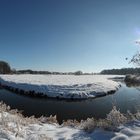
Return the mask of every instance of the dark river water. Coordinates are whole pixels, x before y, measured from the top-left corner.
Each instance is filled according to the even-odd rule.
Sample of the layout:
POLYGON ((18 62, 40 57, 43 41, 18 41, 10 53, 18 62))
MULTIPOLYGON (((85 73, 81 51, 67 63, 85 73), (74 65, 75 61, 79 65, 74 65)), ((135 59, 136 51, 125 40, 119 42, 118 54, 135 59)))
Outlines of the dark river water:
POLYGON ((61 124, 62 120, 73 119, 81 120, 82 119, 87 119, 87 117, 95 117, 96 119, 101 118, 105 118, 107 113, 109 113, 112 108, 113 105, 116 105, 119 110, 123 113, 126 113, 128 109, 129 110, 133 113, 137 112, 136 111, 136 110, 140 110, 140 87, 128 87, 124 84, 122 84, 122 87, 114 94, 94 99, 87 100, 83 101, 73 101, 57 100, 47 99, 37 98, 33 98, 26 96, 19 95, 5 90, 4 89, 0 89, 0 101, 2 101, 11 106, 11 108, 16 109, 22 110, 24 115, 27 116, 35 115, 36 117, 40 117, 41 115, 48 116, 53 115, 57 115, 57 119, 61 124))

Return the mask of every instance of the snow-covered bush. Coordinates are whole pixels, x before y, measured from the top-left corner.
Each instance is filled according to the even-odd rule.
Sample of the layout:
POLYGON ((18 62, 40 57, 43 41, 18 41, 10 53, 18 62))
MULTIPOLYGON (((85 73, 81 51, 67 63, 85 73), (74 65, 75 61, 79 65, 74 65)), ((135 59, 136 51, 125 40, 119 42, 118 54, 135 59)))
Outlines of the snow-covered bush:
POLYGON ((58 123, 57 118, 57 116, 55 114, 54 116, 50 115, 50 117, 46 117, 42 116, 39 118, 37 119, 42 123, 58 123))
POLYGON ((66 126, 75 127, 79 127, 79 123, 80 124, 77 120, 67 120, 62 122, 64 123, 61 125, 66 126))
POLYGON ((80 128, 86 131, 87 132, 91 132, 96 128, 97 124, 95 119, 93 118, 89 118, 85 121, 81 121, 80 128))
MULTIPOLYGON (((118 110, 117 110, 115 106, 113 108, 107 116, 107 118, 106 119, 102 119, 96 120, 93 118, 88 118, 87 120, 83 121, 81 121, 80 126, 80 128, 88 132, 92 132, 95 128, 100 128, 108 130, 116 130, 118 126, 119 126, 126 123, 128 119, 118 110)), ((137 114, 138 117, 140 114, 137 114)))
POLYGON ((113 130, 114 130, 119 126, 122 124, 126 123, 127 122, 127 118, 121 113, 119 112, 121 111, 117 110, 115 106, 114 106, 110 113, 107 115, 107 119, 106 119, 108 123, 108 128, 109 128, 113 130))

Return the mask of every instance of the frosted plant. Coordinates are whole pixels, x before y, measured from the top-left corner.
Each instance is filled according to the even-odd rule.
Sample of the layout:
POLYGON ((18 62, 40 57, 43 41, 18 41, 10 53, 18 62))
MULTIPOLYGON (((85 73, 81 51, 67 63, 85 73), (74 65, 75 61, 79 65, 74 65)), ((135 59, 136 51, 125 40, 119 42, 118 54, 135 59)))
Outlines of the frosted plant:
POLYGON ((92 132, 96 127, 96 120, 95 122, 94 118, 88 118, 86 121, 82 122, 81 123, 81 127, 80 125, 81 129, 82 129, 88 132, 92 132))
POLYGON ((76 120, 67 120, 62 122, 64 123, 61 125, 65 126, 78 127, 79 127, 80 123, 76 120))
POLYGON ((109 125, 112 130, 119 126, 119 125, 123 124, 127 122, 127 118, 121 113, 120 112, 120 111, 116 109, 116 106, 114 106, 110 113, 107 115, 107 120, 109 125))

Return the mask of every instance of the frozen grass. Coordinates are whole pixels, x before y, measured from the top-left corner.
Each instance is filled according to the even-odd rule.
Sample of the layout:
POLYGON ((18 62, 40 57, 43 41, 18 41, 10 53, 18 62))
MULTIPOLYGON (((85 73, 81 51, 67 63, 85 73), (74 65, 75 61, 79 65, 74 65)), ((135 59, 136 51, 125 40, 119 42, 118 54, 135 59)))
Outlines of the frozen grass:
POLYGON ((56 120, 56 116, 48 118, 42 117, 38 118, 32 117, 26 117, 26 118, 20 114, 17 110, 10 110, 10 107, 2 103, 0 103, 0 139, 3 140, 8 140, 6 139, 13 140, 48 140, 52 139, 57 140, 82 140, 94 140, 92 139, 101 140, 111 140, 109 139, 116 140, 120 139, 127 140, 139 140, 140 136, 140 112, 135 113, 137 114, 131 114, 129 111, 126 115, 119 113, 121 112, 115 108, 117 107, 113 107, 112 111, 108 114, 106 119, 95 120, 94 118, 88 118, 87 120, 79 122, 70 120, 67 120, 69 121, 63 123, 63 125, 58 125, 56 120))

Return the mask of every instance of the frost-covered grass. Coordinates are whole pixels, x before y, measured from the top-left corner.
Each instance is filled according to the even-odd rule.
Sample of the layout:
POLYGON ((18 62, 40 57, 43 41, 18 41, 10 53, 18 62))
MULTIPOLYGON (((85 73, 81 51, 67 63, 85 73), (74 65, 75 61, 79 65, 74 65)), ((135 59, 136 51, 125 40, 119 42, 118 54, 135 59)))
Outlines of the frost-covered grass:
POLYGON ((2 103, 0 103, 0 139, 3 140, 8 140, 6 139, 13 140, 51 140, 49 139, 58 140, 94 140, 92 139, 101 140, 117 140, 121 139, 126 140, 139 140, 140 138, 140 113, 138 112, 135 114, 131 114, 130 111, 127 115, 121 114, 121 112, 114 107, 112 111, 108 114, 106 119, 96 120, 94 118, 90 118, 85 121, 81 121, 79 124, 77 121, 70 121, 70 120, 66 122, 62 125, 58 125, 55 117, 46 118, 42 117, 38 119, 34 117, 26 118, 20 114, 17 110, 10 110, 10 107, 2 103))
POLYGON ((105 75, 83 75, 79 76, 71 75, 35 75, 27 74, 25 75, 0 75, 0 83, 7 86, 24 91, 27 95, 30 92, 36 94, 41 94, 42 96, 45 95, 49 97, 65 98, 70 99, 82 99, 93 98, 98 96, 105 95, 111 92, 115 92, 119 87, 120 85, 119 83, 112 80, 110 79, 117 76, 105 75))

